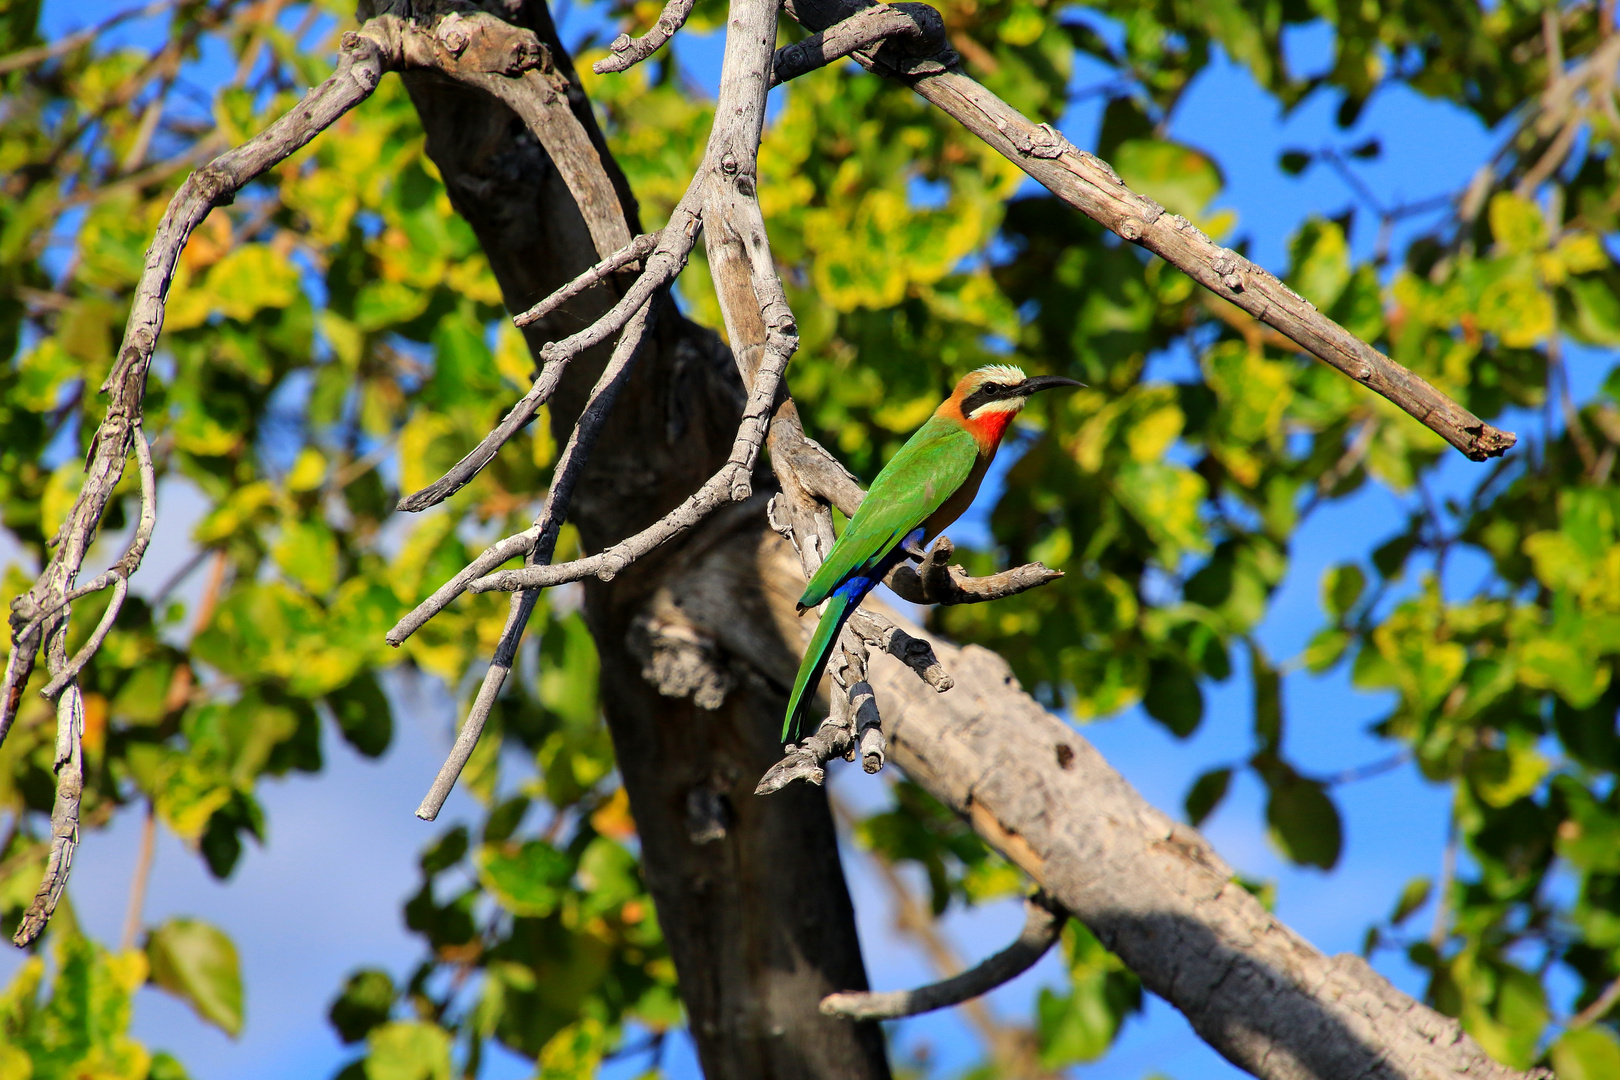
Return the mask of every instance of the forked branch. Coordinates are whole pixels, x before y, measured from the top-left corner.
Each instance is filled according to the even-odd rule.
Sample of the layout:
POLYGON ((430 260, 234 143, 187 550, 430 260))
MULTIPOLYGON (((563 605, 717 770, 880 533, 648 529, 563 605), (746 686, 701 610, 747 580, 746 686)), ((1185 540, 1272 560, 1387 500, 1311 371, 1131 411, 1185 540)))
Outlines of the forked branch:
MULTIPOLYGON (((963 72, 957 54, 944 48, 932 56, 917 56, 900 38, 873 54, 852 54, 872 71, 902 81, 1066 202, 1126 240, 1157 254, 1214 293, 1276 330, 1309 353, 1397 405, 1474 461, 1498 456, 1514 445, 1517 437, 1483 421, 1415 373, 1397 363, 1320 312, 1268 272, 1212 240, 1181 215, 1168 214, 1160 204, 1128 188, 1106 162, 1075 147, 1048 124, 1036 124, 963 72)), ((792 0, 788 12, 811 30, 833 33, 837 26, 878 6, 869 0, 792 0)), ((926 5, 886 5, 907 12, 926 5)))

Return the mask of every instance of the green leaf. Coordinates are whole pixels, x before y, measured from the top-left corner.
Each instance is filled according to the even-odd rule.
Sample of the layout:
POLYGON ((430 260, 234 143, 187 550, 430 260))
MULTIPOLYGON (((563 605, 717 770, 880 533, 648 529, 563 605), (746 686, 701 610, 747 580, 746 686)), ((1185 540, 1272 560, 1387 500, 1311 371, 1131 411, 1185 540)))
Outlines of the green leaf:
POLYGON ((362 755, 372 758, 379 757, 390 745, 393 729, 391 710, 388 700, 373 674, 366 671, 344 686, 328 694, 326 700, 344 738, 362 755))
POLYGON ((1208 156, 1191 147, 1164 140, 1132 139, 1121 143, 1111 159, 1116 170, 1127 185, 1159 202, 1171 211, 1196 219, 1221 190, 1224 182, 1219 169, 1208 156))
POLYGON ((1125 1017, 1141 1008, 1141 990, 1134 977, 1084 928, 1073 922, 1063 930, 1069 961, 1070 993, 1063 996, 1043 987, 1036 1005, 1036 1031, 1041 1063, 1048 1070, 1058 1070, 1075 1063, 1095 1060, 1109 1049, 1125 1017))
POLYGON ((1359 566, 1352 564, 1344 564, 1330 568, 1324 575, 1322 586, 1323 605, 1328 615, 1336 621, 1342 621, 1349 613, 1361 596, 1366 586, 1366 576, 1359 566))
POLYGON ((1492 233, 1496 241, 1507 252, 1513 254, 1535 253, 1546 249, 1548 241, 1545 219, 1541 209, 1532 201, 1508 191, 1498 191, 1489 202, 1488 215, 1492 233))
POLYGON ((457 825, 424 851, 420 858, 420 864, 424 873, 430 877, 443 872, 458 863, 466 854, 469 844, 469 833, 466 825, 457 825))
POLYGON ((513 849, 511 845, 484 845, 479 848, 475 860, 481 881, 503 906, 517 915, 538 917, 549 914, 555 909, 574 870, 573 861, 551 845, 541 840, 531 840, 513 849))
POLYGON ((1251 642, 1250 651, 1255 735, 1262 752, 1274 752, 1280 743, 1283 723, 1280 677, 1277 671, 1269 662, 1257 644, 1251 642))
POLYGON ((1278 160, 1278 166, 1281 171, 1290 176, 1297 176, 1304 172, 1312 162, 1314 157, 1311 153, 1298 149, 1287 149, 1280 154, 1278 160))
POLYGON ((1342 830, 1338 811, 1321 784, 1289 772, 1267 777, 1270 793, 1266 811, 1270 837, 1287 858, 1296 863, 1330 870, 1336 864, 1342 850, 1342 830))
POLYGON ((1620 1075, 1620 1043, 1613 1032, 1601 1026, 1589 1026, 1568 1031, 1551 1047, 1550 1055, 1557 1077, 1561 1080, 1612 1080, 1620 1075))
POLYGON ((176 918, 167 921, 149 934, 146 946, 152 981, 189 1004, 198 1016, 234 1037, 240 1034, 244 1023, 242 982, 236 949, 228 936, 216 927, 202 921, 188 918, 176 918))
POLYGON ((450 1034, 441 1028, 425 1022, 392 1022, 374 1029, 368 1037, 368 1051, 364 1067, 366 1080, 449 1080, 451 1075, 450 1034))
POLYGON ((317 519, 292 519, 283 523, 281 535, 271 552, 275 562, 287 576, 312 595, 319 597, 327 595, 337 585, 339 568, 339 550, 333 533, 325 523, 317 519))
POLYGON ((1314 673, 1320 673, 1334 666, 1344 655, 1352 639, 1348 632, 1331 628, 1327 628, 1313 635, 1304 652, 1303 657, 1307 669, 1314 673))
POLYGON ((600 1021, 592 1017, 587 1017, 562 1029, 549 1039, 538 1056, 536 1080, 593 1080, 609 1048, 609 1032, 600 1021))
POLYGON ((387 1022, 396 994, 392 979, 386 972, 376 969, 364 969, 350 975, 338 997, 332 1003, 328 1012, 330 1022, 345 1044, 357 1042, 365 1038, 374 1029, 387 1022))
POLYGON ((1217 808, 1227 793, 1233 772, 1230 767, 1221 767, 1203 773, 1193 784, 1185 797, 1184 807, 1188 822, 1197 828, 1217 808))
POLYGON ((1432 880, 1425 876, 1418 876, 1410 880, 1404 888, 1390 917, 1390 923, 1397 927, 1414 912, 1423 906, 1428 900, 1432 890, 1432 880))
POLYGON ((1196 730, 1203 714, 1204 704, 1202 692, 1196 679, 1183 663, 1173 659, 1157 658, 1149 664, 1148 682, 1143 698, 1143 705, 1148 714, 1163 724, 1178 738, 1186 739, 1196 730))
POLYGON ((251 244, 232 251, 211 268, 205 286, 218 310, 234 320, 246 321, 263 308, 286 308, 300 295, 297 269, 283 255, 265 244, 251 244))
POLYGON ((1332 306, 1344 290, 1351 277, 1348 242, 1340 225, 1333 221, 1311 220, 1297 233, 1291 245, 1291 267, 1287 283, 1303 297, 1323 310, 1332 306))

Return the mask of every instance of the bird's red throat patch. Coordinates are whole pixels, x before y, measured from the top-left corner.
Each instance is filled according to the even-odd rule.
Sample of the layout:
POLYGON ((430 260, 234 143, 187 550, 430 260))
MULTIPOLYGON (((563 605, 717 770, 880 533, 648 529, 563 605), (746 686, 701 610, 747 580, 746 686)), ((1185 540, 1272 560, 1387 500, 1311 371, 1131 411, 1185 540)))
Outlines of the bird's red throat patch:
POLYGON ((974 417, 965 419, 964 426, 972 433, 982 449, 987 452, 996 449, 1007 427, 1016 415, 1016 410, 992 411, 987 410, 974 417))

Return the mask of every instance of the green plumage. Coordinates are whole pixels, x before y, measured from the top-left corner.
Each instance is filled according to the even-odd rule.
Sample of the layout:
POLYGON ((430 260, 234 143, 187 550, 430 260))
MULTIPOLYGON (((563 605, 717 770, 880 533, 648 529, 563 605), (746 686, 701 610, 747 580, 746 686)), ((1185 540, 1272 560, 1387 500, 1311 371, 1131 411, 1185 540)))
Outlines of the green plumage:
POLYGON ((980 447, 972 434, 953 418, 934 415, 907 442, 876 477, 862 503, 799 599, 801 609, 828 602, 797 674, 784 722, 782 741, 798 741, 807 733, 798 715, 815 690, 843 623, 900 556, 897 549, 913 531, 925 529, 925 543, 949 522, 929 522, 970 479, 980 458, 980 447))

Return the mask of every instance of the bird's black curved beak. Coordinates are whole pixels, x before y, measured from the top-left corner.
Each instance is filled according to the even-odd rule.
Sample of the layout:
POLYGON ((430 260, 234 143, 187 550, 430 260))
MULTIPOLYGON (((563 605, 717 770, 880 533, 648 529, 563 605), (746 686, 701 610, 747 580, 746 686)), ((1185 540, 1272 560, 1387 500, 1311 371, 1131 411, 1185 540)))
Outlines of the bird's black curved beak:
POLYGON ((1061 387, 1082 387, 1086 384, 1071 379, 1059 376, 1034 376, 1026 379, 1018 385, 1017 392, 1024 397, 1040 391, 1061 387))

